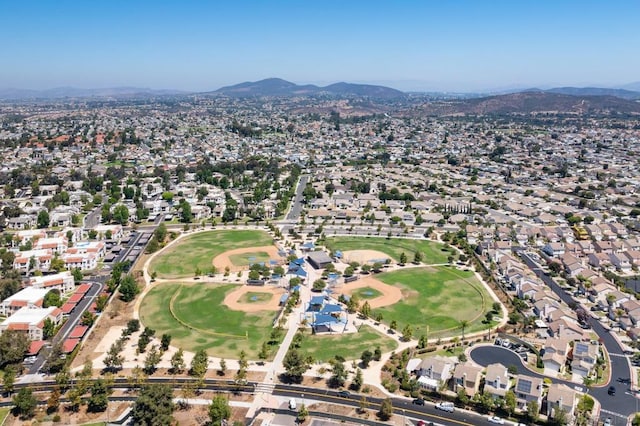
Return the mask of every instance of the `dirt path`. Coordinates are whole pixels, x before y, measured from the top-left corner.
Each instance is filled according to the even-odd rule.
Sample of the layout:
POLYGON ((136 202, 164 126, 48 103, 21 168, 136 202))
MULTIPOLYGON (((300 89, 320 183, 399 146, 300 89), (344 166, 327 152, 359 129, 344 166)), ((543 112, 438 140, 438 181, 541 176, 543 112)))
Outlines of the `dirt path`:
POLYGON ((402 300, 402 292, 400 288, 383 283, 371 276, 369 276, 344 285, 337 289, 338 294, 350 295, 357 289, 366 287, 370 287, 381 292, 384 295, 371 299, 366 299, 371 307, 372 308, 377 308, 392 305, 402 300))
POLYGON ((275 311, 279 309, 280 296, 285 293, 285 289, 281 288, 253 286, 244 285, 227 294, 224 300, 224 304, 231 309, 234 310, 246 312, 255 312, 268 310, 275 311), (267 293, 273 295, 270 301, 266 303, 243 303, 239 301, 243 295, 250 292, 259 293, 267 293))
POLYGON ((240 265, 235 265, 230 258, 233 255, 248 253, 266 252, 269 255, 270 259, 279 259, 281 258, 278 253, 278 249, 274 246, 263 246, 261 247, 254 247, 244 248, 227 251, 217 256, 213 260, 213 265, 220 271, 224 271, 226 267, 230 267, 230 271, 235 272, 249 269, 249 265, 242 266, 240 265))
POLYGON ((343 256, 344 260, 347 263, 355 261, 361 264, 368 263, 372 261, 381 261, 384 259, 391 259, 390 256, 382 252, 374 250, 351 250, 343 252, 343 256))

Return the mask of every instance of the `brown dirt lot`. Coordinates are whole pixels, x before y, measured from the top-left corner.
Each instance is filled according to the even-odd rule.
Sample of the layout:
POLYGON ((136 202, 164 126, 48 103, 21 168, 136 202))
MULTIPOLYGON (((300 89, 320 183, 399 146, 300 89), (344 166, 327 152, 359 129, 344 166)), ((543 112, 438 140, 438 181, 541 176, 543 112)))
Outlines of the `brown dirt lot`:
POLYGON ((373 260, 390 259, 390 256, 382 252, 374 250, 352 250, 343 252, 343 257, 345 262, 349 263, 354 261, 363 264, 367 263, 373 260))
POLYGON ((366 277, 344 285, 337 289, 338 294, 351 295, 357 288, 370 287, 379 291, 384 295, 368 300, 370 307, 375 309, 380 307, 392 305, 402 300, 402 293, 401 289, 381 282, 371 276, 366 277))
POLYGON ((235 272, 249 269, 249 266, 237 265, 231 262, 230 256, 240 254, 247 253, 264 252, 268 254, 271 259, 279 259, 278 250, 275 246, 264 246, 260 247, 256 247, 244 248, 227 251, 217 256, 213 260, 213 265, 220 271, 224 271, 226 267, 229 267, 230 271, 235 272))
POLYGON ((226 295, 224 300, 224 304, 233 310, 248 312, 255 312, 267 310, 276 311, 280 308, 279 303, 281 295, 285 293, 285 289, 266 286, 262 287, 258 286, 252 286, 244 285, 226 295), (268 293, 273 295, 271 299, 268 303, 244 303, 240 302, 241 297, 245 294, 250 292, 257 293, 268 293))

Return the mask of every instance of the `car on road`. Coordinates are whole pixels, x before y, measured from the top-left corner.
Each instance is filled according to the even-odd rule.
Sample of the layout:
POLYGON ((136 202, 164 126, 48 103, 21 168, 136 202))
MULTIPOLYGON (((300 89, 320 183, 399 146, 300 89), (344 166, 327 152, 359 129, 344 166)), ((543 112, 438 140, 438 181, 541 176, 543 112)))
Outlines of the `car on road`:
POLYGON ((616 392, 616 390, 615 386, 609 386, 608 390, 608 394, 612 396, 614 396, 616 392))
POLYGON ((451 402, 441 402, 435 405, 436 410, 437 409, 448 412, 453 413, 455 409, 454 406, 455 405, 451 402))
POLYGON ((617 382, 624 384, 629 384, 631 383, 630 378, 625 378, 619 377, 617 380, 617 382))
POLYGON ((348 398, 352 395, 351 394, 349 391, 343 390, 344 391, 339 391, 337 395, 344 398, 348 398))
POLYGON ((504 424, 504 419, 500 418, 502 417, 494 416, 489 416, 488 419, 489 423, 498 424, 504 424))
POLYGON ((417 398, 412 401, 413 404, 423 406, 425 405, 425 400, 421 398, 417 398))

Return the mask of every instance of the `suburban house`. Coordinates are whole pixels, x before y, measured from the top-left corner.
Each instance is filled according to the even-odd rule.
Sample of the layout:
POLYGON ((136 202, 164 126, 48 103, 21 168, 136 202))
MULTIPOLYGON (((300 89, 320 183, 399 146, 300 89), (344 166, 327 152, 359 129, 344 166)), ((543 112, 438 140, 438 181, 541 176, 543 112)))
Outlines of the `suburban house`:
POLYGON ((453 374, 453 391, 456 392, 463 388, 467 396, 472 397, 478 392, 482 374, 482 368, 471 363, 465 362, 467 363, 458 363, 455 368, 453 374))
POLYGON ((580 381, 589 375, 595 366, 599 355, 599 345, 577 340, 574 343, 572 354, 570 355, 572 360, 571 364, 573 381, 580 381))
POLYGON ((449 358, 435 357, 431 357, 423 360, 416 368, 415 373, 418 377, 418 382, 421 387, 429 389, 438 389, 450 379, 454 368, 454 364, 449 358))
POLYGON ((542 360, 544 364, 544 375, 555 376, 564 371, 567 358, 571 349, 570 345, 571 339, 567 338, 554 338, 550 337, 546 339, 543 350, 542 360))
POLYGON ((574 416, 575 406, 578 400, 576 391, 565 385, 553 383, 548 388, 548 392, 546 396, 546 415, 551 418, 553 418, 556 412, 560 410, 564 411, 567 415, 570 418, 574 416))
POLYGON ((496 399, 503 398, 508 390, 510 385, 508 371, 506 367, 498 362, 487 366, 485 377, 484 393, 487 393, 496 399))
POLYGON ((534 401, 537 402, 539 408, 541 406, 543 389, 543 382, 542 378, 523 375, 518 375, 516 378, 515 391, 517 407, 524 410, 528 404, 534 401))

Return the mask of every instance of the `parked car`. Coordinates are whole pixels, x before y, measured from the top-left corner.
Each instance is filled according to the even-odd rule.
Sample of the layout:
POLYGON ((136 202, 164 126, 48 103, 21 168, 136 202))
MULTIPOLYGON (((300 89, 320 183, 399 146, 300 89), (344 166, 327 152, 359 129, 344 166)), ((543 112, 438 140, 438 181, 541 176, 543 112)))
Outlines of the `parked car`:
POLYGON ((504 419, 500 418, 502 417, 494 416, 489 416, 488 419, 489 423, 498 424, 504 424, 504 419))
POLYGON ((454 412, 454 404, 451 402, 442 402, 435 405, 435 408, 443 411, 450 412, 450 413, 454 412))

